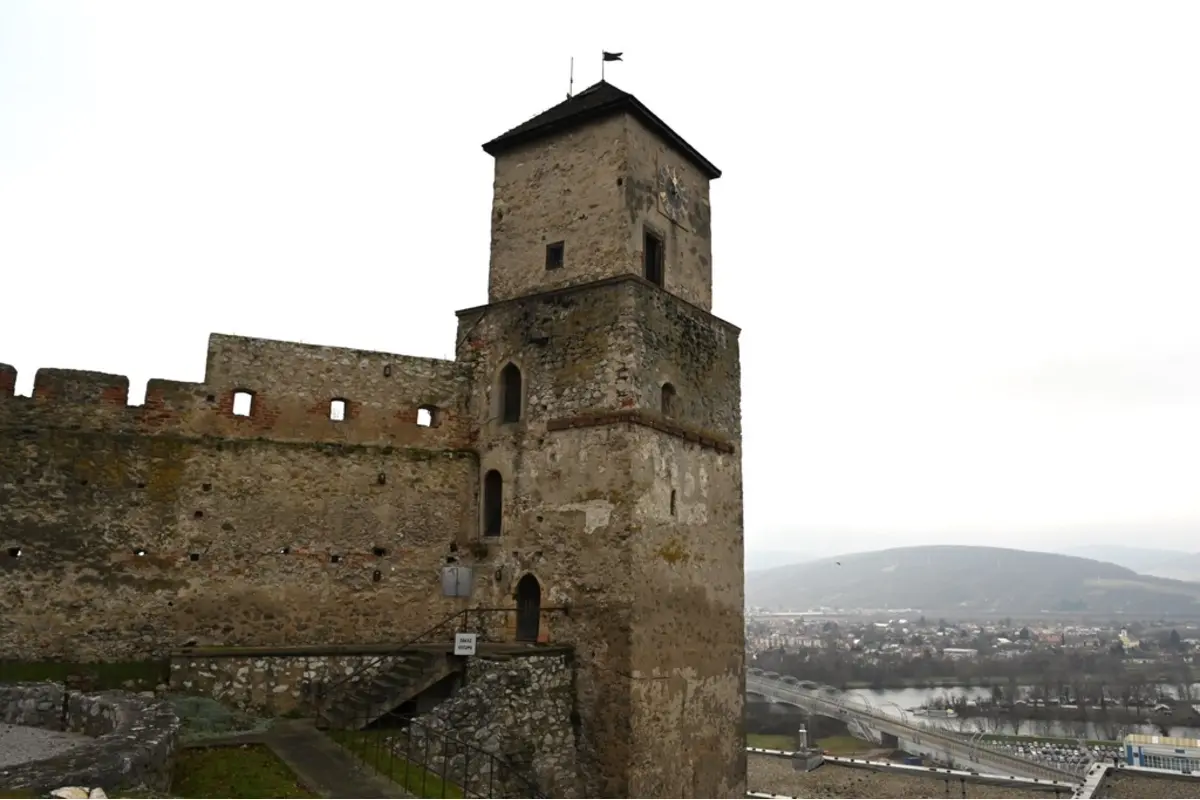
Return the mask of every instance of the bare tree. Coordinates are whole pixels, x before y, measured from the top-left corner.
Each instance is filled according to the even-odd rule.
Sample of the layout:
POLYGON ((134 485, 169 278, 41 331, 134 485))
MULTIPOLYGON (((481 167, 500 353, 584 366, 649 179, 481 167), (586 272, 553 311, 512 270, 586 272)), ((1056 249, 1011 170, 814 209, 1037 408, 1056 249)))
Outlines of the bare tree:
POLYGON ((1002 708, 997 704, 990 704, 986 710, 986 718, 988 725, 988 729, 993 732, 999 732, 1002 728, 1002 724, 1004 720, 1004 716, 1002 708))
POLYGON ((1120 697, 1126 711, 1134 704, 1136 692, 1131 676, 1126 675, 1122 675, 1114 688, 1114 693, 1120 697))
POLYGON ((1026 707, 1023 705, 1018 705, 1014 703, 1011 708, 1009 717, 1009 721, 1011 725, 1014 737, 1021 735, 1021 728, 1026 716, 1026 707))
POLYGON ((1107 741, 1113 741, 1117 739, 1120 726, 1106 714, 1094 720, 1095 729, 1098 737, 1107 741))
POLYGON ((1189 664, 1181 659, 1179 666, 1178 675, 1179 682, 1177 688, 1177 693, 1180 700, 1187 703, 1192 702, 1195 698, 1195 693, 1193 685, 1193 676, 1189 664))
POLYGON ((1130 691, 1132 694, 1137 715, 1141 718, 1143 706, 1148 698, 1148 686, 1143 676, 1135 673, 1130 675, 1130 691))

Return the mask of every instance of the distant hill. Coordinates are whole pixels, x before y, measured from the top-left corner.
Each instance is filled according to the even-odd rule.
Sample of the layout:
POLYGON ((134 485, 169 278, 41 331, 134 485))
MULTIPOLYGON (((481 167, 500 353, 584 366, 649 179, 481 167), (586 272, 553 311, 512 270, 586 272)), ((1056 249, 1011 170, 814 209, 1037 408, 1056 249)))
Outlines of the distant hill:
POLYGON ((1160 577, 1193 582, 1200 582, 1200 553, 1192 553, 1179 556, 1146 570, 1146 574, 1160 577))
POLYGON ((746 548, 744 556, 744 567, 746 571, 761 570, 781 566, 808 562, 817 557, 810 553, 798 551, 758 550, 746 548))
POLYGON ((1065 554, 1105 561, 1126 567, 1144 575, 1200 582, 1200 553, 1195 553, 1128 546, 1099 545, 1067 549, 1065 554))
POLYGON ((989 547, 959 546, 924 546, 865 552, 746 573, 746 600, 749 605, 794 610, 822 607, 849 609, 913 608, 924 612, 1013 614, 1049 612, 1121 613, 1142 615, 1183 614, 1200 616, 1200 584, 1147 576, 1112 563, 1064 555, 989 547))

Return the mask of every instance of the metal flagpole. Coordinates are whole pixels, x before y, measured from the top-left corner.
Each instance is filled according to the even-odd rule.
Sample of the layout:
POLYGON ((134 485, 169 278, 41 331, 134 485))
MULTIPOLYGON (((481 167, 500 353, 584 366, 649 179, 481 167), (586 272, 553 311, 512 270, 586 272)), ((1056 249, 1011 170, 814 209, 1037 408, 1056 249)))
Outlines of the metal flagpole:
POLYGON ((573 95, 573 60, 574 62, 573 55, 570 60, 570 70, 569 89, 567 99, 571 99, 573 95))

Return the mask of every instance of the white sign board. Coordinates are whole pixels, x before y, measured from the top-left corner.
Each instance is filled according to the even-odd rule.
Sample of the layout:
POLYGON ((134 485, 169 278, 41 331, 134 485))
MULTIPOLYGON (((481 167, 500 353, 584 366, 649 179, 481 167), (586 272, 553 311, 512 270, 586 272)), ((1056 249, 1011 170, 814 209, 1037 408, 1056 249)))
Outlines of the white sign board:
POLYGON ((454 654, 460 656, 472 656, 476 654, 477 637, 477 633, 455 633, 454 654))

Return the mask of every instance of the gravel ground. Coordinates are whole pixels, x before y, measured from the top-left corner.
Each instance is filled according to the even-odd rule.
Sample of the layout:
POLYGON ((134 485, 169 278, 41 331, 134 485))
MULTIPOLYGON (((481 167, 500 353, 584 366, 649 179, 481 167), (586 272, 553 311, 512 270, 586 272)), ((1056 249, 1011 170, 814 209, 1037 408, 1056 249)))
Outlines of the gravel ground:
POLYGON ((0 723, 0 768, 59 755, 89 741, 89 737, 79 734, 52 731, 36 728, 0 723))
POLYGON ((1200 778, 1183 779, 1158 778, 1119 772, 1104 780, 1100 790, 1096 796, 1106 798, 1157 798, 1163 800, 1178 798, 1200 798, 1200 778))
MULTIPOLYGON (((852 768, 827 763, 808 773, 795 771, 789 759, 748 754, 748 790, 805 798, 887 798, 894 799, 963 797, 963 788, 958 780, 953 781, 948 792, 945 780, 852 768)), ((1037 798, 1041 800, 1051 800, 1055 794, 967 782, 965 792, 967 798, 1037 798)))

